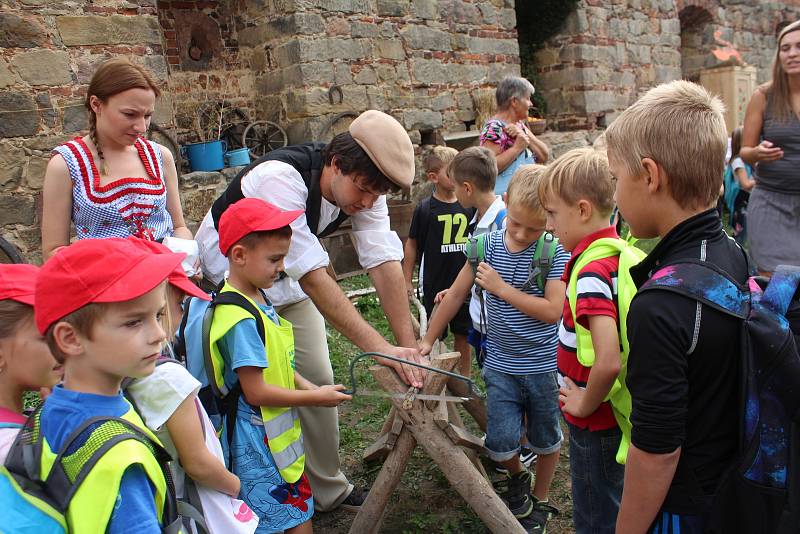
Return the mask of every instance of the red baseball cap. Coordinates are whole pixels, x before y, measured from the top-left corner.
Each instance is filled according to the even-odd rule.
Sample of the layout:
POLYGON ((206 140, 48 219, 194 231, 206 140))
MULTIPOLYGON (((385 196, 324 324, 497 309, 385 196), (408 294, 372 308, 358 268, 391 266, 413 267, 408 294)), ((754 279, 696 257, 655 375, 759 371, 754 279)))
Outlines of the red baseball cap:
POLYGON ((126 239, 118 238, 80 240, 60 249, 41 267, 37 278, 34 311, 36 323, 40 333, 44 334, 51 325, 71 313, 90 303, 98 302, 107 303, 133 300, 152 290, 168 277, 184 258, 185 254, 153 254, 138 247, 126 239))
MULTIPOLYGON (((168 283, 174 286, 186 294, 192 297, 196 297, 207 301, 211 300, 210 296, 195 285, 186 275, 182 265, 178 265, 168 277, 168 283)), ((173 252, 166 246, 156 241, 141 239, 133 236, 126 238, 135 245, 143 250, 158 254, 172 254, 173 252)))
POLYGON ((242 238, 252 232, 274 230, 288 225, 304 213, 304 210, 298 210, 284 211, 276 206, 258 198, 243 198, 228 207, 221 216, 219 222, 219 246, 223 255, 227 256, 229 249, 242 238))
POLYGON ((30 306, 34 306, 34 299, 36 280, 39 270, 37 266, 26 264, 0 264, 0 300, 13 300, 30 306))

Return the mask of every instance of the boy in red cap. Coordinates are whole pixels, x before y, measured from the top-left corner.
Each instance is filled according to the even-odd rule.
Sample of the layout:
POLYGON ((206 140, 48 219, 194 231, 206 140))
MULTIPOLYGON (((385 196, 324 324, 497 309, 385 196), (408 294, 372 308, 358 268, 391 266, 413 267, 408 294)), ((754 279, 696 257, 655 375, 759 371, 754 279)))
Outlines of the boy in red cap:
MULTIPOLYGON (((305 470, 305 456, 297 406, 335 406, 351 397, 341 392, 345 388, 340 384, 317 387, 294 371, 294 338, 291 324, 278 316, 263 290, 272 286, 283 270, 283 260, 288 252, 292 233, 289 224, 302 214, 302 210, 284 211, 258 198, 245 198, 233 204, 221 215, 219 226, 219 244, 221 252, 229 261, 229 276, 220 293, 221 298, 231 291, 245 298, 256 315, 237 305, 219 304, 215 308, 208 342, 215 383, 210 385, 223 393, 241 391, 234 420, 226 421, 223 443, 229 445, 230 469, 241 479, 241 497, 259 516, 259 532, 310 533, 314 504, 305 470)), ((196 374, 192 346, 200 334, 197 316, 190 311, 186 332, 189 366, 195 376, 207 385, 206 371, 196 374)))
POLYGON ((54 388, 38 415, 43 448, 41 464, 43 476, 60 466, 69 470, 72 457, 82 457, 101 447, 107 446, 114 435, 125 432, 127 427, 109 418, 122 418, 151 440, 126 439, 111 445, 86 475, 68 505, 66 517, 70 532, 121 532, 160 533, 162 528, 175 527, 174 490, 167 482, 159 456, 167 454, 119 391, 124 377, 143 377, 152 373, 166 337, 161 322, 165 307, 165 280, 181 261, 184 255, 148 253, 122 238, 82 240, 61 249, 44 264, 37 279, 35 302, 35 318, 38 329, 45 336, 55 358, 65 366, 64 384, 54 388), (54 452, 71 443, 59 465, 54 463, 54 452))

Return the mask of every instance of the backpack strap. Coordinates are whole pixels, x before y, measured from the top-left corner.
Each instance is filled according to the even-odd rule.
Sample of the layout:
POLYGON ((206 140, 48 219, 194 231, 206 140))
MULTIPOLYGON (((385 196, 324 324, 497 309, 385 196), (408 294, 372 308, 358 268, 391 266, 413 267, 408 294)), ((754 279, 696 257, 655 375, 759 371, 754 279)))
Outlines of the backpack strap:
POLYGON ((498 212, 493 223, 494 228, 489 231, 503 229, 503 224, 507 214, 507 209, 502 207, 498 212))
POLYGON ((749 288, 739 285, 729 274, 712 264, 696 259, 684 259, 677 262, 662 266, 639 288, 639 292, 655 289, 668 290, 685 296, 707 305, 717 310, 744 320, 749 314, 751 297, 749 288))
MULTIPOLYGON (((264 324, 259 311, 254 305, 243 296, 236 292, 232 291, 226 291, 216 295, 206 309, 204 313, 202 324, 202 349, 206 374, 210 387, 216 398, 224 398, 229 392, 223 383, 221 387, 216 384, 210 344, 211 326, 213 322, 214 311, 217 305, 233 305, 244 309, 250 313, 256 321, 258 333, 263 343, 267 343, 264 336, 264 324)), ((266 296, 262 290, 262 294, 266 301, 266 296)))
POLYGON ((529 273, 527 281, 523 284, 522 289, 524 291, 533 287, 534 282, 543 292, 551 269, 558 244, 558 240, 552 233, 545 231, 540 235, 529 266, 529 273))
POLYGON ((184 299, 183 315, 176 334, 173 346, 175 357, 185 365, 187 361, 186 342, 185 337, 185 331, 188 320, 191 303, 194 300, 191 298, 184 299))
POLYGON ((790 304, 800 285, 800 266, 779 265, 775 270, 761 298, 760 302, 778 315, 785 316, 788 310, 790 304))
POLYGON ((486 234, 482 234, 475 236, 475 235, 468 237, 467 241, 465 244, 464 252, 471 267, 473 272, 473 277, 476 277, 478 265, 485 260, 485 246, 486 234))

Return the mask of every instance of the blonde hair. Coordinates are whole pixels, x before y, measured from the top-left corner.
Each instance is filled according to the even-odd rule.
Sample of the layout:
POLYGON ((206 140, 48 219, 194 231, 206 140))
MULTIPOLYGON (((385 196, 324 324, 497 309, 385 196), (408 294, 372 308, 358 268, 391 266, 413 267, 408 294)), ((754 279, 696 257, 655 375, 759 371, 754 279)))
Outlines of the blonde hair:
POLYGON ((477 146, 472 146, 458 153, 450 164, 448 171, 450 177, 459 184, 466 182, 472 183, 476 189, 482 192, 492 191, 495 186, 495 181, 498 173, 497 166, 494 154, 488 148, 477 146))
POLYGON ((568 151, 546 168, 539 190, 540 197, 545 199, 551 196, 555 196, 571 204, 576 204, 580 199, 588 200, 601 215, 607 216, 612 212, 614 205, 614 185, 605 154, 593 148, 579 148, 568 151))
POLYGON ((700 85, 686 81, 679 80, 660 85, 650 90, 635 103, 623 112, 607 129, 605 133, 608 150, 626 169, 632 176, 640 176, 645 172, 642 162, 642 158, 650 158, 662 168, 668 177, 669 193, 676 202, 685 207, 695 209, 711 205, 717 199, 722 181, 727 141, 727 131, 723 116, 724 106, 720 99, 712 95, 700 85))
POLYGON ((522 165, 516 170, 511 179, 507 191, 508 205, 519 205, 531 211, 538 217, 544 218, 546 214, 542 204, 539 192, 544 174, 547 168, 543 165, 537 164, 529 164, 527 165, 522 165))
POLYGON ((771 81, 763 87, 764 93, 770 96, 770 115, 774 118, 781 121, 786 121, 791 120, 793 113, 790 101, 790 92, 788 75, 783 68, 779 58, 781 42, 784 37, 788 34, 795 31, 800 31, 800 21, 796 21, 783 28, 779 34, 773 64, 771 81))
POLYGON ((438 145, 432 147, 424 162, 424 168, 426 173, 432 172, 437 174, 442 168, 446 168, 453 160, 458 153, 456 149, 449 147, 438 145))

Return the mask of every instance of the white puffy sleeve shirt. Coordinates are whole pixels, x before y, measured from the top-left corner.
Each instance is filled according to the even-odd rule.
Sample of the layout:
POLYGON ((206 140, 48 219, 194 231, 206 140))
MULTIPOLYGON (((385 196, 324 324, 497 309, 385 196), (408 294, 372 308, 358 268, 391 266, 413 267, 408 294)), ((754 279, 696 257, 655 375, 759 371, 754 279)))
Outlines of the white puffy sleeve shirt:
MULTIPOLYGON (((307 298, 297 281, 310 271, 329 265, 329 256, 309 227, 305 215, 301 215, 291 225, 293 232, 288 254, 284 261, 284 268, 288 277, 276 282, 266 293, 275 306, 293 303, 307 298)), ((355 247, 362 267, 370 269, 388 261, 400 261, 403 256, 401 240, 390 228, 386 198, 381 195, 370 209, 361 211, 351 217, 355 247)), ((278 161, 268 161, 259 165, 244 177, 241 184, 243 196, 260 198, 285 210, 305 209, 308 191, 302 177, 291 165, 278 161)), ((229 265, 219 250, 217 233, 209 210, 198 230, 196 238, 200 246, 204 271, 211 280, 218 283, 223 277, 229 265)), ((339 209, 322 197, 318 229, 324 229, 338 217, 339 209)))

